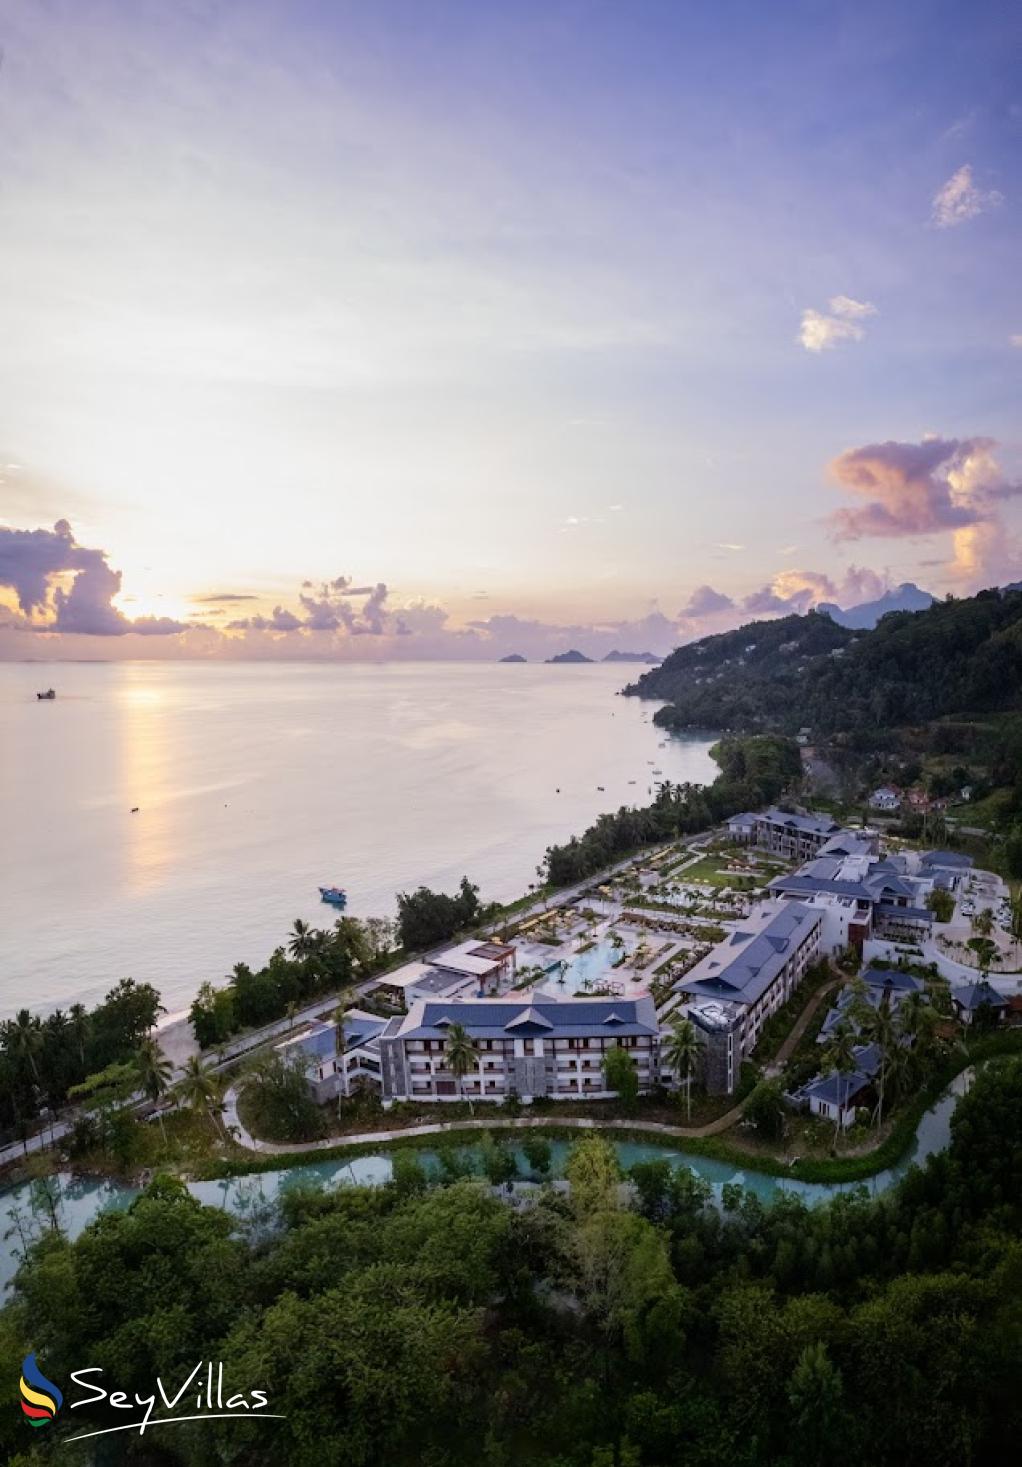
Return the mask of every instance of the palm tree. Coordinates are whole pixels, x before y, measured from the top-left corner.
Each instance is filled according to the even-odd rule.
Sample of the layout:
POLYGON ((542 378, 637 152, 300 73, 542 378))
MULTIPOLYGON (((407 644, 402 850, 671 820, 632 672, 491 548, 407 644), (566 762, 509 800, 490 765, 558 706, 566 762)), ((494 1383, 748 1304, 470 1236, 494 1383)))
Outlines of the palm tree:
MULTIPOLYGON (((142 1090, 155 1105, 169 1089, 172 1067, 155 1040, 148 1036, 141 1044, 136 1054, 136 1065, 142 1090)), ((162 1112, 158 1110, 157 1115, 165 1144, 166 1136, 162 1112)))
POLYGON ((663 1048, 663 1058, 671 1069, 684 1079, 687 1107, 687 1118, 691 1120, 691 1076, 693 1065, 701 1049, 701 1044, 694 1024, 691 1019, 680 1015, 676 1015, 671 1018, 670 1031, 663 1048))
POLYGON ((900 1036, 893 1016, 887 1004, 883 1004, 877 1009, 872 1011, 863 1029, 871 1042, 877 1046, 880 1058, 878 1097, 878 1103, 874 1113, 876 1125, 880 1123, 884 1110, 886 1080, 891 1067, 892 1058, 900 1043, 900 1036))
POLYGON ((315 945, 313 930, 307 922, 299 918, 294 922, 288 948, 292 957, 297 960, 305 959, 313 950, 315 945))
POLYGON ((220 1086, 211 1069, 203 1064, 200 1055, 191 1055, 186 1063, 182 1077, 175 1088, 187 1107, 197 1113, 204 1111, 208 1115, 215 1131, 218 1127, 213 1114, 219 1109, 220 1099, 220 1086))
POLYGON ((69 1029, 77 1050, 79 1061, 83 1071, 85 1067, 85 1046, 89 1031, 89 1023, 88 1012, 81 1003, 74 1003, 69 1010, 69 1029))
POLYGON ((343 1023, 345 1015, 352 1006, 353 992, 350 988, 344 988, 338 993, 337 1002, 332 1015, 332 1019, 336 1027, 335 1041, 337 1054, 342 1054, 347 1046, 343 1029, 343 1023))
MULTIPOLYGON (((447 1066, 458 1080, 459 1094, 464 1099, 463 1082, 468 1072, 477 1066, 477 1051, 468 1033, 461 1023, 452 1023, 447 1030, 445 1053, 447 1066)), ((474 1113, 471 1098, 468 1099, 470 1113, 474 1113)))
POLYGON ((15 1019, 6 1025, 5 1046, 12 1055, 21 1060, 27 1060, 38 1085, 40 1079, 36 1058, 44 1039, 39 1019, 33 1016, 28 1009, 21 1009, 15 1019))
POLYGON ((836 1074, 838 1081, 838 1099, 834 1141, 835 1148, 841 1125, 843 1108, 841 1083, 844 1079, 844 1100, 847 1100, 850 1077, 855 1068, 855 1034, 846 1021, 841 1021, 832 1032, 830 1040, 823 1054, 823 1072, 836 1074))

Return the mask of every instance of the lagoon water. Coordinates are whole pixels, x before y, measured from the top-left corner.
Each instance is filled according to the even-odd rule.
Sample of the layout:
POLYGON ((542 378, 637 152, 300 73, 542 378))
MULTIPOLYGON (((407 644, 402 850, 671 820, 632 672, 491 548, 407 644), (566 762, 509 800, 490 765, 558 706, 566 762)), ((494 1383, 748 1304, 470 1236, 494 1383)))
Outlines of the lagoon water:
MULTIPOLYGON (((677 1168, 687 1168, 710 1184, 714 1201, 720 1204, 725 1184, 739 1184, 768 1205, 786 1194, 800 1196, 809 1206, 825 1202, 843 1192, 861 1188, 875 1198, 897 1183, 912 1168, 949 1145, 952 1118, 958 1099, 970 1088, 975 1074, 971 1068, 961 1072, 922 1118, 904 1155, 893 1165, 861 1183, 816 1184, 772 1176, 656 1142, 613 1141, 623 1171, 641 1160, 664 1158, 677 1168)), ((391 1151, 378 1154, 308 1162, 293 1167, 221 1180, 189 1183, 189 1191, 204 1204, 221 1208, 240 1219, 273 1227, 280 1198, 292 1186, 329 1189, 346 1185, 383 1185, 392 1175, 391 1151)), ((0 1193, 0 1239, 0 1298, 16 1271, 25 1242, 38 1236, 50 1223, 50 1210, 28 1181, 0 1193)), ((121 1182, 59 1174, 53 1183, 60 1226, 72 1240, 101 1212, 127 1208, 139 1189, 121 1182)), ((561 1175, 569 1146, 561 1140, 552 1142, 552 1176, 561 1175)), ((429 1174, 440 1176, 437 1154, 425 1149, 415 1152, 429 1174)), ((520 1148, 514 1147, 520 1176, 528 1178, 528 1164, 520 1148)))
POLYGON ((467 873, 486 899, 511 899, 525 892, 547 845, 580 831, 601 811, 647 801, 654 766, 672 781, 708 782, 716 774, 707 739, 667 740, 650 722, 655 705, 614 696, 638 669, 611 665, 135 663, 0 664, 0 1018, 25 1005, 38 1010, 97 1000, 122 976, 155 983, 171 1013, 185 1008, 203 979, 221 980, 235 962, 262 962, 297 917, 325 923, 332 913, 318 901, 318 884, 344 885, 353 915, 393 915, 395 892, 422 884, 450 890, 467 873), (53 684, 55 701, 37 702, 35 692, 53 684))

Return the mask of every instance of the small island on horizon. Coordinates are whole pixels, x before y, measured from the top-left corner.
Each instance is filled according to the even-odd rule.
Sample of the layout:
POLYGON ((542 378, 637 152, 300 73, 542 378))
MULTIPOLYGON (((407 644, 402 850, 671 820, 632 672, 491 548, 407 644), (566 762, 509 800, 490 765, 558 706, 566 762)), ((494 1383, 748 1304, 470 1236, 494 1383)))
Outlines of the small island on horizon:
MULTIPOLYGON (((641 663, 658 666, 664 659, 648 651, 638 652, 613 649, 598 660, 605 663, 641 663)), ((547 664, 591 664, 597 660, 588 656, 575 648, 545 659, 547 664)), ((518 653, 500 659, 501 662, 523 662, 527 660, 518 653)))
POLYGON ((499 660, 500 663, 527 663, 528 659, 521 654, 513 653, 502 657, 499 660))
POLYGON ((574 664, 592 663, 593 659, 588 657, 576 649, 571 649, 567 651, 559 654, 557 654, 545 660, 547 664, 563 664, 565 663, 574 664))

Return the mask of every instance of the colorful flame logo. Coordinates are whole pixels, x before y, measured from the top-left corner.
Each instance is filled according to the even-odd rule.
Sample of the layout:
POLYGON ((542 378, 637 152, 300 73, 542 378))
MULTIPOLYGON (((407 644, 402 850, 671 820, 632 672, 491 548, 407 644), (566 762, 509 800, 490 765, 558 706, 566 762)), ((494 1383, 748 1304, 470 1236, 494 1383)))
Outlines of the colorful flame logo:
POLYGON ((30 1353, 23 1362, 20 1383, 21 1407, 23 1413, 33 1427, 47 1425, 54 1419, 63 1402, 63 1395, 59 1388, 45 1377, 37 1364, 35 1353, 30 1353))

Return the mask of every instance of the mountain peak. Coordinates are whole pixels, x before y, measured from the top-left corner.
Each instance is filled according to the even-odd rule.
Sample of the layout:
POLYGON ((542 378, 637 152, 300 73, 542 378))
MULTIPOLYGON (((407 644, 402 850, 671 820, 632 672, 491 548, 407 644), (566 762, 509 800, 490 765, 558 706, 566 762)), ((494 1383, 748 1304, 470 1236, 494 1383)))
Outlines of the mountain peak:
POLYGON ((871 630, 884 615, 893 612, 915 612, 927 610, 934 603, 934 597, 911 582, 905 582, 887 591, 877 599, 844 609, 833 603, 822 603, 815 609, 828 615, 839 625, 856 630, 871 630))

